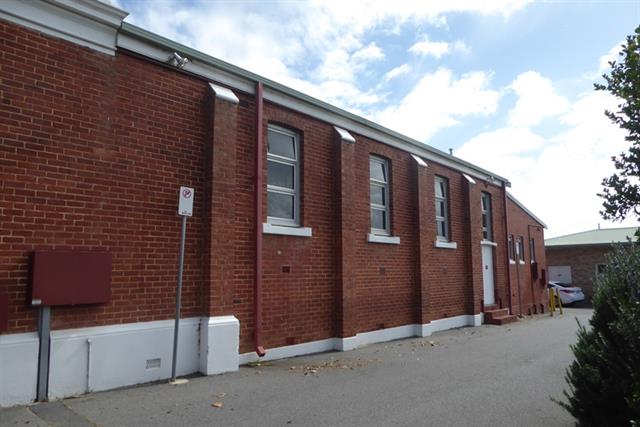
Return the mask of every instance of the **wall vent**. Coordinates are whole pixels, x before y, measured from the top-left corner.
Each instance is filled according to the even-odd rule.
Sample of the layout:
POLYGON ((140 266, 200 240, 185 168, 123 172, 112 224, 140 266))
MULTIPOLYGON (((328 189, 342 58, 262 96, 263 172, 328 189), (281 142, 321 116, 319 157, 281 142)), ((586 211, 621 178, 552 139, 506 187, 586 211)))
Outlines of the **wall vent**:
POLYGON ((156 358, 154 359, 150 359, 146 360, 146 369, 156 369, 161 367, 161 360, 160 358, 156 358))

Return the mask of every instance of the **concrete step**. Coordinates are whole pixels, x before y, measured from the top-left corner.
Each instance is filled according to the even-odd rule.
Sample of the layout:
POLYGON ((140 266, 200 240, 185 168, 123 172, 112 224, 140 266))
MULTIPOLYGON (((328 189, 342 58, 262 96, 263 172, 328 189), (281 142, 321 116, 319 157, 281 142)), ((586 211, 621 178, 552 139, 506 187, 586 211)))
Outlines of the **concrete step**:
POLYGON ((485 324, 502 325, 512 323, 517 321, 518 319, 516 315, 507 315, 509 314, 495 317, 488 319, 485 316, 485 324))
POLYGON ((504 316, 509 314, 509 310, 507 308, 503 308, 501 309, 485 310, 484 312, 485 318, 490 320, 500 316, 504 316))

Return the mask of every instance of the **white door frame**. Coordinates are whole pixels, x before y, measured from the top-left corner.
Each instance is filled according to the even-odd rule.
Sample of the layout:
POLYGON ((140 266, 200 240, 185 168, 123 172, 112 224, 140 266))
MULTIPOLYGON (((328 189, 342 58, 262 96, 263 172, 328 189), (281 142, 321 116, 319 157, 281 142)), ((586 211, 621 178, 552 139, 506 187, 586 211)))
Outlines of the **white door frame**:
POLYGON ((482 257, 483 290, 483 297, 484 305, 492 305, 496 303, 495 294, 494 260, 494 249, 493 245, 483 244, 481 245, 482 257))

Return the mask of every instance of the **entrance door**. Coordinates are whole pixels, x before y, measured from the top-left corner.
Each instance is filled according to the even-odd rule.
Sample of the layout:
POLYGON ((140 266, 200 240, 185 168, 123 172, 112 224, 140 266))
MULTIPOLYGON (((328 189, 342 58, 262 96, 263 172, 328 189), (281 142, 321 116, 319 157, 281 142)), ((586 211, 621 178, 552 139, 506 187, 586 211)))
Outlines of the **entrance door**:
POLYGON ((494 287, 494 279, 493 256, 493 247, 489 245, 482 245, 482 259, 483 273, 484 301, 484 305, 488 305, 495 304, 494 287))

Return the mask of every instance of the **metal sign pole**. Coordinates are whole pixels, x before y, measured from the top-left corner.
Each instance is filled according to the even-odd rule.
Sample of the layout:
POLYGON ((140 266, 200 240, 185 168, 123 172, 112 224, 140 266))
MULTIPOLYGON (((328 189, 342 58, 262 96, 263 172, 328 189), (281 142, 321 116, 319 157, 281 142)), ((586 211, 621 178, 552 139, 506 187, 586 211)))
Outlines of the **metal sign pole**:
POLYGON ((176 380, 177 352, 178 350, 179 324, 181 308, 181 302, 182 282, 184 259, 184 254, 186 235, 186 225, 187 217, 192 216, 193 210, 194 189, 189 187, 181 186, 179 190, 178 215, 182 217, 181 226, 181 233, 179 257, 178 282, 176 292, 176 308, 174 330, 171 384, 179 384, 186 383, 187 379, 176 380))
POLYGON ((178 282, 176 293, 176 311, 174 329, 173 351, 171 383, 176 383, 176 375, 177 353, 178 344, 179 324, 181 305, 182 278, 183 274, 184 254, 186 231, 186 227, 187 215, 182 215, 181 235, 179 257, 178 282))
POLYGON ((50 330, 51 308, 48 306, 41 306, 39 312, 38 328, 39 344, 38 366, 37 389, 37 401, 42 402, 48 399, 49 366, 50 350, 50 330))

